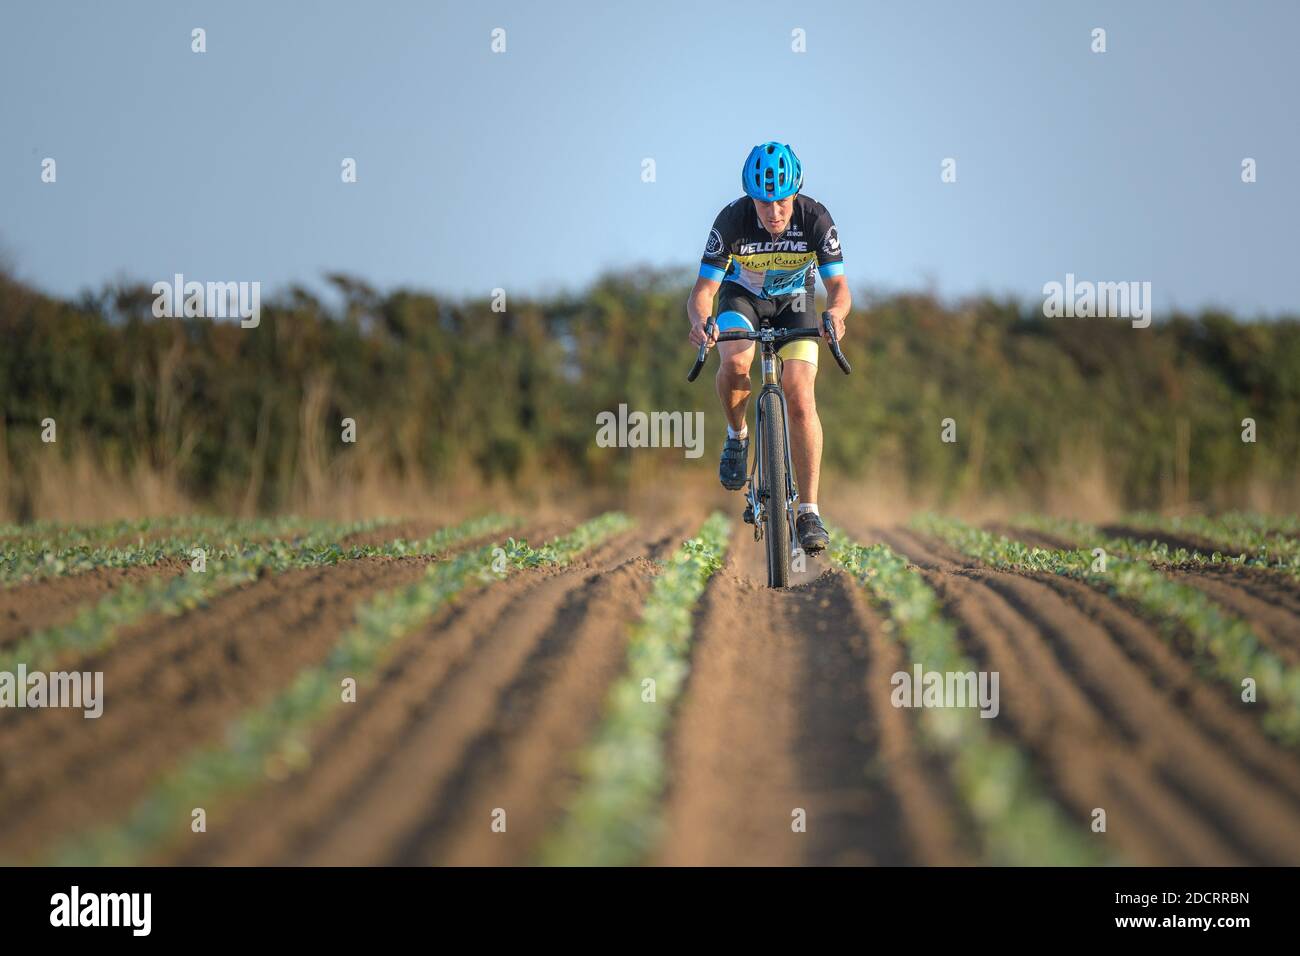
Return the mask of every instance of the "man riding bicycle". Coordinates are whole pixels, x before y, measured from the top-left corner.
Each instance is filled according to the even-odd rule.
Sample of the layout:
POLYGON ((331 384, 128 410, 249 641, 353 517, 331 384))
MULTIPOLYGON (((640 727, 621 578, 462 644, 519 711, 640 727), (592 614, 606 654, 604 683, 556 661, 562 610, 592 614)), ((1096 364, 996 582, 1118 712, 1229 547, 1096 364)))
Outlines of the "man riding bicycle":
MULTIPOLYGON (((814 263, 827 291, 826 312, 831 315, 835 337, 842 340, 851 302, 837 230, 827 208, 800 192, 804 180, 801 163, 789 146, 769 141, 752 149, 741 172, 745 195, 728 204, 717 216, 705 247, 699 274, 689 299, 690 341, 697 347, 706 343, 706 325, 720 288, 716 330, 754 329, 764 322, 775 328, 807 327, 814 309, 814 263)), ((807 553, 821 552, 830 541, 816 505, 823 434, 813 395, 819 348, 815 339, 798 339, 782 345, 782 387, 786 396, 791 452, 800 494, 796 527, 800 547, 807 553)), ((751 341, 718 342, 721 357, 715 385, 729 425, 718 472, 724 489, 743 489, 747 478, 749 441, 746 416, 755 346, 751 341)))

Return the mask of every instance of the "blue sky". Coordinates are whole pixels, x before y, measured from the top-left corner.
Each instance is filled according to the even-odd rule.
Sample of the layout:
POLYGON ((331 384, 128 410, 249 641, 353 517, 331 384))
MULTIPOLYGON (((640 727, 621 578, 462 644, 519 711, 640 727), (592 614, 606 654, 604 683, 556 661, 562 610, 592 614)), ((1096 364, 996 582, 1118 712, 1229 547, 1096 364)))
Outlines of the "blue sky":
POLYGON ((0 21, 0 251, 18 277, 61 295, 121 279, 260 280, 267 295, 293 281, 319 287, 323 272, 345 270, 385 289, 403 285, 458 295, 579 289, 603 270, 641 265, 695 267, 715 212, 739 193, 739 165, 753 143, 774 138, 792 143, 806 166, 806 193, 828 205, 837 222, 855 288, 931 288, 948 297, 986 291, 1040 298, 1043 282, 1065 278, 1152 281, 1156 311, 1216 304, 1250 315, 1300 311, 1294 278, 1300 134, 1294 107, 1300 5, 1292 2, 739 3, 657 2, 339 3, 6 0, 0 21), (359 182, 340 182, 342 158, 356 158, 359 182), (1257 159, 1258 183, 1241 183, 1240 161, 1257 159), (191 53, 190 30, 206 29, 208 53, 191 53), (40 182, 42 158, 57 160, 57 184, 40 182), (1107 53, 1089 51, 1093 27, 1107 30, 1107 53), (957 159, 957 183, 939 181, 944 157, 957 159), (492 28, 506 29, 506 53, 490 52, 492 28), (806 31, 807 53, 791 52, 792 29, 806 31), (655 160, 656 182, 641 182, 642 159, 655 160))

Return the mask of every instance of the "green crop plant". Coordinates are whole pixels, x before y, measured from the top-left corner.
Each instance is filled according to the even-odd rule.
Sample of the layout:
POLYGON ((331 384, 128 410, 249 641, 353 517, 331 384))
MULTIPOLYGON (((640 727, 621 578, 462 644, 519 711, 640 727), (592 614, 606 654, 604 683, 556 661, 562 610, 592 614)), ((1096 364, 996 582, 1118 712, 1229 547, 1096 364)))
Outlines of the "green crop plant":
POLYGON ((1196 660, 1206 672, 1237 691, 1247 677, 1255 680, 1259 699, 1266 709, 1261 723, 1266 732, 1290 746, 1300 745, 1300 667, 1288 667, 1276 655, 1264 648, 1248 624, 1231 614, 1198 589, 1162 574, 1146 559, 1108 551, 1104 563, 1088 548, 1053 550, 1035 548, 949 518, 923 514, 912 522, 917 529, 940 538, 959 550, 995 568, 1020 572, 1046 572, 1075 578, 1127 600, 1160 625, 1167 638, 1187 637, 1196 660))
MULTIPOLYGON (((1014 744, 993 734, 976 711, 964 708, 923 708, 917 720, 923 740, 944 757, 958 794, 977 827, 985 862, 997 865, 1086 865, 1111 862, 1105 849, 1088 841, 1086 822, 1072 823, 1044 792, 1025 756, 1014 744)), ((954 625, 944 617, 938 597, 903 557, 881 543, 868 548, 855 544, 835 528, 832 535, 831 560, 863 585, 872 603, 887 614, 911 664, 939 672, 974 672, 976 665, 962 654, 954 625)))
POLYGON ((539 853, 540 862, 551 865, 621 865, 642 862, 657 842, 661 829, 660 802, 666 783, 667 766, 665 737, 689 670, 693 610, 710 577, 721 567, 730 527, 724 515, 714 512, 695 537, 686 541, 665 563, 628 638, 626 670, 609 691, 603 721, 578 761, 582 782, 571 806, 556 830, 543 840, 539 853), (644 700, 642 682, 649 677, 655 681, 654 701, 644 700))

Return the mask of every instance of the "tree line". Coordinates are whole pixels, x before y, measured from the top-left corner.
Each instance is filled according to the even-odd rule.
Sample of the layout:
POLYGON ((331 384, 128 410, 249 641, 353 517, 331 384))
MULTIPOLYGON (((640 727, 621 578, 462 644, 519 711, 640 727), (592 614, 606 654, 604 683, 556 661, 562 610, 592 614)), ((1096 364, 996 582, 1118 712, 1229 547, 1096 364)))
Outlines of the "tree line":
MULTIPOLYGON (((30 515, 38 456, 83 454, 96 461, 145 465, 214 510, 269 512, 287 507, 307 488, 362 467, 433 484, 488 480, 516 487, 559 478, 583 487, 625 488, 640 477, 711 468, 724 430, 708 371, 694 386, 684 380, 693 356, 685 337, 687 279, 680 272, 608 274, 580 293, 509 299, 503 312, 490 299, 462 300, 402 289, 381 294, 353 276, 330 275, 331 302, 298 286, 264 304, 257 329, 226 320, 154 317, 149 286, 116 286, 72 300, 53 298, 0 275, 0 394, 5 402, 0 445, 1 501, 12 516, 30 515), (708 428, 705 459, 687 459, 680 450, 609 448, 596 441, 598 415, 623 405, 645 411, 705 411, 708 428), (42 422, 57 423, 57 443, 42 442, 42 422), (354 421, 356 442, 341 440, 343 419, 354 421)), ((824 361, 817 398, 827 433, 824 467, 849 477, 886 470, 941 500, 1013 490, 1033 501, 1070 480, 1071 468, 1098 468, 1127 507, 1230 506, 1246 487, 1265 487, 1294 502, 1300 442, 1300 320, 1246 321, 1216 311, 1163 316, 1145 330, 1121 320, 1044 318, 1040 304, 984 297, 947 305, 927 295, 860 296, 843 349, 856 370, 847 378, 824 361)))

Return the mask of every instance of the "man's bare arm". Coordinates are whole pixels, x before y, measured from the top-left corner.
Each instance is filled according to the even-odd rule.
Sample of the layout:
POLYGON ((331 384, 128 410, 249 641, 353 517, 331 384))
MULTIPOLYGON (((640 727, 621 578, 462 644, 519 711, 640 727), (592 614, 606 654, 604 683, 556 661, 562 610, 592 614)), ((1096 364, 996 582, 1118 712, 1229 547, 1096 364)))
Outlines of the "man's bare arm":
POLYGON ((852 302, 851 294, 846 277, 842 274, 823 279, 827 294, 826 310, 832 314, 837 339, 843 339, 845 332, 845 319, 851 310, 852 302))
POLYGON ((720 282, 700 276, 697 280, 688 298, 687 311, 691 325, 690 334, 690 342, 697 347, 705 342, 704 326, 712 312, 714 298, 720 286, 720 282))

